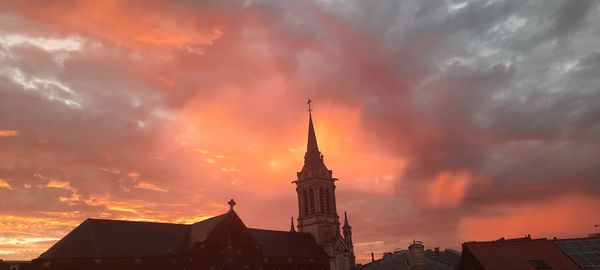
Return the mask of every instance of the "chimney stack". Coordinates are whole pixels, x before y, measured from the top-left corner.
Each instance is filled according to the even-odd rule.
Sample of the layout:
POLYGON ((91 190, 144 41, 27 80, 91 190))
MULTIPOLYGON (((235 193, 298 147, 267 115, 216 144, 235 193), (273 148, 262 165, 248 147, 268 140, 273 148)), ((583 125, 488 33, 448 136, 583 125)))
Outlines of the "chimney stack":
POLYGON ((371 256, 372 262, 376 259, 374 259, 374 254, 375 253, 371 252, 371 256))
POLYGON ((412 270, 427 270, 427 264, 425 256, 425 252, 423 243, 420 241, 413 241, 413 242, 409 247, 409 269, 412 270))

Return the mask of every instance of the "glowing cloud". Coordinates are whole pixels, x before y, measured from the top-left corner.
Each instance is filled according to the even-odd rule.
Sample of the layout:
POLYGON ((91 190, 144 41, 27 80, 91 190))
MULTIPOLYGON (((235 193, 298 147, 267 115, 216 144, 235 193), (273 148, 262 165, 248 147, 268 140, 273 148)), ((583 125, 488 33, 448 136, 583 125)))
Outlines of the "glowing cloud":
POLYGON ((19 132, 16 130, 0 130, 0 137, 15 137, 19 135, 19 132))
POLYGON ((11 185, 10 184, 5 181, 7 180, 1 179, 0 180, 0 189, 8 189, 8 190, 12 189, 11 185))
POLYGON ((155 191, 162 192, 167 192, 168 190, 159 187, 151 183, 145 182, 139 182, 133 187, 139 189, 143 189, 155 191))

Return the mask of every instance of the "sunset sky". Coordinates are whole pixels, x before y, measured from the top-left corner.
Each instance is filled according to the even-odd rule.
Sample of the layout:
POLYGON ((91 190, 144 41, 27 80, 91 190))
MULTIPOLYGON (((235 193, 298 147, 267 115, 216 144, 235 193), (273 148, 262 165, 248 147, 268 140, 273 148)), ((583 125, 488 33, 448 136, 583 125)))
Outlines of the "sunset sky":
POLYGON ((372 0, 232 1, 212 0, 0 1, 0 259, 33 259, 88 217, 190 223, 226 212, 229 198, 237 200, 236 210, 248 227, 288 230, 291 216, 298 217, 294 180, 302 165, 307 136, 306 98, 313 100, 315 126, 320 149, 337 182, 338 213, 348 212, 359 263, 396 248, 406 248, 413 239, 425 241, 426 246, 459 249, 462 242, 510 237, 581 237, 597 231, 593 224, 600 224, 600 3, 592 0, 485 1, 431 0, 372 0))

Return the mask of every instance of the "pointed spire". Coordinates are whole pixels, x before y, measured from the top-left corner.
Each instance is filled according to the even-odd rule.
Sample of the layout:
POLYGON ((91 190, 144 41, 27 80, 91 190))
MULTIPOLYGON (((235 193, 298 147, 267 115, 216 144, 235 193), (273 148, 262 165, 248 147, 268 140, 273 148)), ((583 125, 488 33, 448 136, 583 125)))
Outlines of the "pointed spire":
POLYGON ((294 220, 292 216, 291 219, 291 225, 290 232, 296 232, 294 224, 294 220))
POLYGON ((305 164, 310 164, 310 167, 314 168, 318 168, 322 161, 322 156, 319 150, 312 118, 312 109, 311 104, 312 100, 309 99, 307 103, 308 104, 309 120, 308 135, 307 146, 307 150, 305 156, 305 164))
POLYGON ((351 228, 351 226, 349 224, 346 211, 344 211, 344 223, 343 228, 351 228))
POLYGON ((313 113, 309 112, 309 123, 308 136, 307 149, 307 153, 319 153, 319 151, 316 137, 313 123, 312 118, 312 114, 313 113))
POLYGON ((323 156, 319 150, 316 137, 315 130, 312 118, 312 111, 311 102, 310 98, 307 103, 308 105, 309 118, 307 148, 304 158, 304 165, 302 169, 298 174, 299 180, 308 179, 318 177, 325 179, 331 178, 331 171, 327 169, 323 161, 323 156))

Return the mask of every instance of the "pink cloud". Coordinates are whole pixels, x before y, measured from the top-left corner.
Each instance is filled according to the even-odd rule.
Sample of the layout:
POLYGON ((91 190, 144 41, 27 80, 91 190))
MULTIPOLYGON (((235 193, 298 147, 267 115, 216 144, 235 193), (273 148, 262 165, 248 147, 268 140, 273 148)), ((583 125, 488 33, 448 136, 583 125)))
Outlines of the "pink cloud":
POLYGON ((19 131, 15 130, 0 130, 0 137, 17 137, 19 135, 19 131))

